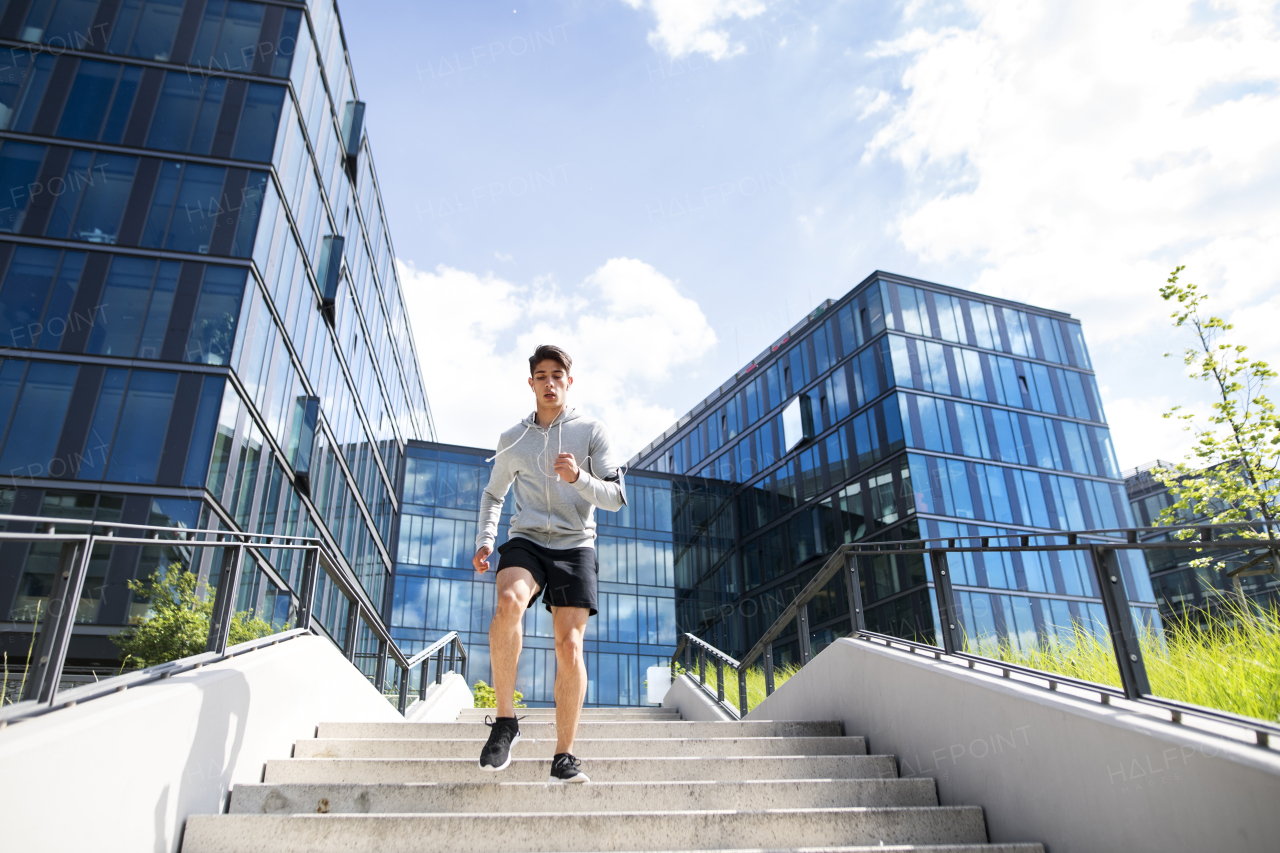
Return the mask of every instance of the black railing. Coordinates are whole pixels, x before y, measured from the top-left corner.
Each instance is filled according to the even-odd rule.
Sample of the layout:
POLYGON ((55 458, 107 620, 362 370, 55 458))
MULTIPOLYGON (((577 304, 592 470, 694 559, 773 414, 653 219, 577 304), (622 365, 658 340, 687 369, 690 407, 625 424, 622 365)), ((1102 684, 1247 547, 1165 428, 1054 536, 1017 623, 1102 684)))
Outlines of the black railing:
POLYGON ((434 654, 437 663, 436 682, 442 681, 446 646, 450 670, 460 663, 465 678, 467 655, 455 631, 410 659, 398 646, 358 580, 342 562, 334 558, 323 539, 138 524, 95 522, 58 518, 0 515, 0 542, 62 543, 45 618, 32 622, 33 642, 20 701, 0 709, 0 726, 177 674, 305 635, 320 635, 335 643, 354 666, 361 625, 368 627, 378 642, 373 683, 385 696, 387 663, 399 666, 397 706, 401 714, 407 710, 411 670, 422 667, 419 697, 426 696, 426 668, 434 654), (104 679, 91 685, 62 690, 60 684, 93 551, 98 544, 172 547, 193 552, 213 549, 221 554, 205 653, 104 679), (229 647, 230 630, 246 554, 257 556, 259 566, 269 566, 262 553, 300 551, 303 556, 300 583, 295 593, 273 573, 273 581, 296 598, 291 609, 294 629, 229 647), (316 615, 316 598, 322 576, 334 585, 347 605, 341 643, 316 615), (13 531, 14 526, 31 528, 27 531, 13 531))
MULTIPOLYGON (((1243 565, 1244 569, 1266 562, 1280 566, 1280 539, 1260 537, 1257 524, 1240 524, 1121 529, 1051 534, 1022 534, 846 544, 838 548, 739 662, 692 634, 683 634, 671 659, 672 669, 683 652, 686 670, 690 672, 695 648, 699 666, 698 683, 728 711, 739 718, 748 714, 746 672, 762 656, 766 697, 774 691, 773 642, 795 625, 801 667, 812 658, 807 604, 837 576, 843 572, 851 622, 851 638, 874 641, 963 663, 969 668, 986 667, 999 670, 1005 678, 1015 673, 1045 681, 1050 691, 1066 685, 1096 694, 1105 705, 1119 698, 1168 712, 1173 722, 1183 722, 1186 715, 1249 729, 1260 746, 1268 746, 1271 737, 1280 736, 1280 727, 1273 723, 1153 695, 1147 674, 1139 632, 1133 620, 1118 552, 1122 550, 1149 552, 1194 550, 1204 555, 1260 550, 1264 553, 1243 565), (968 651, 953 591, 949 554, 1042 552, 1081 552, 1089 556, 1107 623, 1121 688, 1039 670, 968 651), (937 599, 941 644, 931 645, 867 630, 858 558, 914 554, 926 558, 937 599), (736 708, 725 702, 723 668, 727 666, 737 672, 739 702, 736 708), (705 661, 709 655, 717 664, 716 693, 705 684, 705 661), (1171 534, 1170 538, 1158 541, 1139 541, 1154 531, 1171 534)), ((992 589, 983 592, 1016 595, 1020 590, 992 589)))

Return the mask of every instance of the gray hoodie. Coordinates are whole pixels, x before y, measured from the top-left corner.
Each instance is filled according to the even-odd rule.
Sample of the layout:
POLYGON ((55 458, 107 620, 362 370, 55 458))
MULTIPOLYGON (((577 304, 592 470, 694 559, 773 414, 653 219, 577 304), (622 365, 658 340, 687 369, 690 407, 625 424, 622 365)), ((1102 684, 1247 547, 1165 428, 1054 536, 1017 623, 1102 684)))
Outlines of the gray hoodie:
POLYGON ((575 409, 566 408, 547 430, 537 425, 535 412, 500 437, 489 482, 481 496, 476 547, 493 546, 506 493, 515 482, 515 511, 509 524, 509 535, 526 539, 555 550, 594 546, 595 534, 594 508, 615 512, 627 503, 621 469, 615 462, 608 432, 602 422, 579 415, 575 409), (578 480, 571 484, 559 479, 553 467, 560 452, 571 452, 580 468, 578 480))

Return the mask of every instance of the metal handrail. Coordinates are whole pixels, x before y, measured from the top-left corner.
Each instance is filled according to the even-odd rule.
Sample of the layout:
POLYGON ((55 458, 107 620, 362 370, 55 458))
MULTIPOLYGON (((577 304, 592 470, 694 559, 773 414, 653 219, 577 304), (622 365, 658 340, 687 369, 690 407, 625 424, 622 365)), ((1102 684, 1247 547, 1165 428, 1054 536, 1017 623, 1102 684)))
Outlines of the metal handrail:
POLYGON ((425 700, 427 689, 427 667, 432 657, 436 657, 436 684, 442 683, 444 673, 445 649, 449 650, 449 671, 455 671, 455 655, 460 656, 462 677, 467 679, 468 658, 458 632, 452 631, 412 657, 402 666, 399 697, 399 709, 402 714, 406 713, 411 671, 420 665, 423 671, 420 677, 418 695, 419 701, 425 700))
POLYGON ((807 605, 840 571, 847 572, 846 584, 853 637, 896 644, 964 662, 970 669, 979 664, 1000 669, 1006 678, 1013 673, 1045 680, 1050 691, 1064 685, 1096 693, 1104 704, 1117 698, 1168 711, 1173 722, 1182 722, 1186 715, 1249 729, 1260 746, 1268 746, 1271 737, 1280 737, 1280 726, 1265 721, 1152 695, 1117 553, 1118 549, 1146 551, 1266 549, 1273 557, 1280 556, 1280 538, 1220 538, 1217 533, 1248 528, 1257 531, 1258 524, 1232 523, 1028 534, 1010 534, 842 544, 836 550, 739 662, 692 634, 683 635, 671 659, 672 669, 682 651, 689 671, 692 647, 699 649, 699 685, 710 695, 705 680, 705 658, 710 655, 717 661, 717 701, 740 718, 747 714, 746 669, 763 656, 766 696, 774 691, 772 642, 794 623, 797 629, 801 667, 812 658, 807 605), (1031 668, 964 651, 964 636, 958 619, 946 556, 952 553, 1055 552, 1089 551, 1112 640, 1112 649, 1122 685, 1120 689, 1031 668), (941 624, 942 646, 931 646, 866 630, 857 557, 887 555, 928 555, 941 624), (739 706, 736 710, 723 701, 723 665, 738 670, 739 706), (1140 535, 1157 532, 1198 534, 1198 538, 1142 542, 1140 535), (1004 539, 1017 544, 991 544, 1004 539))
MULTIPOLYGON (((0 532, 0 541, 54 542, 62 545, 59 565, 49 599, 50 607, 42 623, 33 623, 32 630, 37 633, 32 658, 27 661, 28 685, 22 701, 0 711, 0 726, 112 693, 307 634, 321 635, 338 644, 332 634, 315 617, 315 600, 321 573, 338 588, 348 606, 341 651, 354 665, 359 627, 363 623, 379 640, 373 683, 383 692, 389 659, 400 667, 399 711, 406 710, 408 674, 415 665, 426 666, 426 652, 415 655, 412 663, 391 636, 390 630, 349 568, 330 553, 327 544, 320 538, 247 533, 236 531, 0 514, 8 529, 0 532), (75 623, 74 618, 94 548, 99 543, 118 545, 179 545, 185 548, 220 548, 222 555, 205 653, 63 691, 58 690, 75 623), (246 551, 257 553, 267 550, 299 550, 304 553, 301 582, 297 590, 285 587, 297 600, 295 629, 231 647, 227 644, 246 551), (32 525, 31 532, 12 530, 11 524, 32 525), (65 527, 88 530, 80 533, 57 532, 65 527), (184 533, 184 538, 161 538, 161 534, 184 533), (142 536, 116 535, 140 531, 142 536)), ((452 632, 427 649, 437 653, 437 682, 443 678, 444 647, 450 643, 449 662, 452 669, 460 659, 465 677, 467 654, 456 632, 452 632)))

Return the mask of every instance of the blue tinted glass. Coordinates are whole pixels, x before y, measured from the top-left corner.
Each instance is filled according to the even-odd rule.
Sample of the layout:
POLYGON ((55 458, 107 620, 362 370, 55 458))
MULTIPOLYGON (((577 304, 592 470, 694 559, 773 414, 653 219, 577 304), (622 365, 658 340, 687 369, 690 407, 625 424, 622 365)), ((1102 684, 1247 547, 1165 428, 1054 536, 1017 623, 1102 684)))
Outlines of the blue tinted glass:
MULTIPOLYGON (((0 75, 0 129, 8 129, 10 121, 16 112, 18 100, 23 91, 25 85, 31 78, 30 70, 33 58, 32 54, 15 50, 8 50, 9 56, 4 59, 10 74, 0 75)), ((8 0, 1 0, 0 5, 1 16, 8 0)))
POLYGON ((119 227, 132 185, 138 161, 137 157, 101 152, 96 158, 72 232, 72 238, 95 243, 114 244, 117 238, 119 227))
POLYGON ((202 97, 205 78, 198 75, 169 72, 166 76, 156 108, 145 147, 180 152, 186 150, 202 97))
POLYGON ((203 66, 208 65, 218 38, 226 3, 225 0, 208 0, 194 46, 191 55, 191 63, 203 66))
POLYGON ((138 345, 137 355, 141 358, 156 359, 160 358, 176 287, 180 266, 178 262, 164 261, 160 263, 148 308, 141 338, 138 345))
MULTIPOLYGON (((128 49, 128 55, 168 62, 185 0, 147 0, 142 11, 141 17, 128 49)), ((126 0, 126 5, 138 5, 138 0, 126 0)))
POLYGON ((114 256, 101 298, 101 310, 96 318, 86 351, 97 354, 131 357, 135 354, 146 311, 157 261, 151 259, 122 256, 114 256))
POLYGON ((272 76, 280 78, 288 78, 292 59, 295 52, 297 35, 301 18, 301 11, 294 9, 289 9, 285 14, 279 42, 275 47, 276 53, 271 72, 272 76))
POLYGON ((22 360, 6 359, 0 366, 0 440, 3 440, 3 433, 7 429, 10 416, 21 385, 22 378, 27 362, 22 360))
POLYGON ((106 479, 113 481, 140 483, 154 482, 165 438, 178 374, 147 371, 133 371, 122 409, 116 439, 111 450, 106 479))
POLYGON ((239 220, 231 254, 236 257, 248 258, 251 254, 257 231, 257 226, 263 203, 268 173, 260 171, 251 171, 247 180, 241 203, 239 220))
POLYGON ((166 249, 207 254, 214 224, 217 218, 226 168, 193 164, 187 164, 174 206, 174 212, 165 244, 166 249))
POLYGON ((206 271, 190 332, 185 361, 219 365, 228 364, 234 339, 247 273, 244 269, 210 266, 206 271))
MULTIPOLYGON (((94 31, 92 27, 99 0, 58 0, 41 40, 46 44, 80 49, 91 46, 100 46, 95 43, 95 36, 101 38, 101 33, 94 31)), ((27 24, 31 25, 31 17, 37 15, 37 10, 41 4, 36 3, 27 24)))
POLYGON ((68 236, 85 189, 95 177, 92 167, 93 163, 93 151, 77 150, 73 152, 63 177, 59 179, 51 180, 47 191, 58 197, 45 232, 47 236, 60 238, 68 236))
POLYGON ((210 459, 225 382, 221 377, 210 376, 205 378, 187 458, 183 484, 188 486, 199 487, 204 485, 210 459))
POLYGON ((37 177, 46 150, 45 146, 33 145, 7 140, 0 151, 0 187, 8 188, 9 198, 3 199, 4 203, 12 204, 12 209, 0 211, 0 231, 16 232, 20 229, 25 216, 25 211, 30 198, 29 192, 37 177))
POLYGON ((83 480, 100 480, 103 476, 130 371, 122 369, 108 369, 105 374, 94 412, 77 477, 83 480))
POLYGON ((132 66, 126 66, 121 74, 113 102, 100 138, 104 142, 117 144, 122 140, 142 73, 142 69, 132 66))
POLYGON ((36 348, 52 351, 60 348, 63 338, 68 328, 77 329, 92 322, 92 317, 70 317, 81 274, 87 257, 87 253, 77 252, 66 252, 44 315, 43 326, 36 348))
POLYGON ((206 80, 203 100, 199 110, 189 149, 193 153, 206 154, 210 152, 215 133, 227 82, 225 78, 211 77, 206 80))
MULTIPOLYGON (((258 43, 265 6, 258 3, 244 2, 240 0, 230 0, 226 4, 226 13, 210 64, 215 64, 224 69, 246 71, 251 69, 258 43)), ((193 58, 200 58, 193 53, 193 58)))
POLYGON ((232 155, 236 159, 242 159, 269 162, 273 152, 285 91, 283 87, 265 84, 251 83, 249 85, 232 155))
MULTIPOLYGON (((35 58, 34 65, 25 89, 22 93, 20 102, 14 107, 15 113, 9 128, 21 132, 30 132, 52 73, 56 58, 47 54, 41 54, 35 58)), ((12 56, 17 51, 11 51, 12 56)))
POLYGON ((40 336, 45 307, 60 258, 59 250, 21 246, 16 249, 4 282, 0 289, 0 339, 6 347, 32 348, 40 336))
POLYGON ((54 455, 78 368, 73 365, 32 362, 28 372, 0 458, 0 471, 10 475, 39 477, 45 474, 54 455))
POLYGON ((165 161, 162 165, 153 197, 147 222, 142 235, 141 245, 148 248, 160 248, 163 244, 164 236, 167 231, 172 212, 174 199, 181 181, 182 163, 175 161, 165 161))
POLYGON ((83 59, 80 63, 58 126, 57 136, 92 141, 97 139, 107 112, 121 67, 119 64, 83 59))

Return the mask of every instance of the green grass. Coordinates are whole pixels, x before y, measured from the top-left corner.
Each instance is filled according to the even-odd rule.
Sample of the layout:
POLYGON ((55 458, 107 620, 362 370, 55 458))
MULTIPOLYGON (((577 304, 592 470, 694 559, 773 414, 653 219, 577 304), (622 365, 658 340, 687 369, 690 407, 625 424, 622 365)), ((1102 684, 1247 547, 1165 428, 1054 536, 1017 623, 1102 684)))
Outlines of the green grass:
MULTIPOLYGON (((1274 608, 1245 611, 1236 607, 1220 609, 1210 623, 1167 627, 1164 639, 1147 633, 1141 637, 1144 662, 1153 693, 1158 696, 1273 722, 1280 721, 1280 611, 1274 608)), ((1007 645, 982 644, 978 653, 1052 673, 1117 687, 1121 686, 1109 639, 1100 639, 1078 626, 1074 640, 1066 645, 1058 643, 1032 650, 1019 650, 1007 645)))
MULTIPOLYGON (((752 667, 746 671, 748 710, 754 709, 766 697, 764 667, 752 667)), ((733 670, 726 668, 725 701, 734 708, 740 708, 737 676, 733 670)), ((776 689, 799 670, 798 666, 774 666, 774 685, 776 689)), ((716 670, 712 661, 708 659, 706 670, 706 684, 714 695, 717 688, 716 670)), ((699 677, 696 663, 687 673, 695 679, 699 677)), ((683 672, 683 668, 677 663, 677 672, 683 672)))
MULTIPOLYGON (((1164 638, 1148 633, 1141 637, 1144 661, 1154 695, 1273 722, 1280 722, 1280 610, 1225 605, 1207 624, 1167 625, 1164 638)), ((981 642, 967 644, 971 652, 1044 671, 1119 688, 1120 682, 1110 641, 1077 626, 1073 640, 1023 651, 1006 643, 981 642)), ((765 697, 763 668, 747 670, 748 709, 754 709, 765 697)), ((739 707, 736 673, 726 671, 725 700, 735 708, 739 707)), ((775 667, 775 688, 780 687, 799 667, 775 667)), ((708 660, 705 682, 713 694, 716 689, 716 670, 708 660)), ((697 665, 688 673, 697 680, 697 665)))

